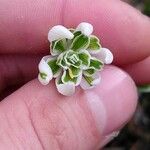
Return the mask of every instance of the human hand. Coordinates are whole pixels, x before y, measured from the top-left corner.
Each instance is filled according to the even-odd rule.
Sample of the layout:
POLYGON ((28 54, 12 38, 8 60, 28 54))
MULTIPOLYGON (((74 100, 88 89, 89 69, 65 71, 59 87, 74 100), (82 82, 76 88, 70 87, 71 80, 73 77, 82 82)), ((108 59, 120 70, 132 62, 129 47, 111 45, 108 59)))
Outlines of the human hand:
MULTIPOLYGON (((53 82, 46 86, 42 86, 36 79, 28 83, 18 90, 3 100, 0 104, 0 148, 5 150, 10 149, 34 149, 38 150, 43 149, 49 150, 50 149, 55 150, 59 149, 66 150, 91 150, 100 148, 113 138, 114 132, 119 131, 127 122, 131 117, 135 109, 137 102, 137 97, 136 88, 133 81, 125 72, 114 66, 107 66, 102 73, 102 83, 93 90, 82 91, 79 87, 73 97, 66 97, 59 95, 54 87, 53 82)), ((94 27, 96 35, 100 37, 102 45, 109 48, 114 53, 114 64, 120 66, 129 72, 138 84, 149 83, 150 80, 149 75, 150 70, 147 66, 150 62, 149 56, 150 54, 150 46, 149 42, 150 36, 150 20, 126 4, 118 0, 110 0, 109 2, 105 0, 95 0, 91 2, 90 0, 83 0, 79 2, 75 0, 69 1, 54 0, 34 1, 17 0, 13 1, 7 0, 0 0, 0 54, 1 52, 0 66, 1 70, 0 75, 0 92, 10 86, 14 87, 16 83, 21 84, 31 79, 37 75, 37 66, 40 56, 49 53, 47 37, 48 30, 53 26, 59 24, 69 27, 75 26, 81 22, 86 21, 92 23, 94 27)))

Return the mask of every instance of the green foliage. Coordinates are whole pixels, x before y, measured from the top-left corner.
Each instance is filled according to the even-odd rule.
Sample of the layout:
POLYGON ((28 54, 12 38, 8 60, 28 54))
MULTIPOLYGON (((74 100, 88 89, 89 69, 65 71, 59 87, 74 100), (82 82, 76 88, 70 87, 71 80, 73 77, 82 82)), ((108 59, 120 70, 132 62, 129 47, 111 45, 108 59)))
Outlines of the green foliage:
POLYGON ((150 0, 145 0, 144 5, 144 11, 143 9, 144 14, 148 15, 149 17, 150 15, 150 0))

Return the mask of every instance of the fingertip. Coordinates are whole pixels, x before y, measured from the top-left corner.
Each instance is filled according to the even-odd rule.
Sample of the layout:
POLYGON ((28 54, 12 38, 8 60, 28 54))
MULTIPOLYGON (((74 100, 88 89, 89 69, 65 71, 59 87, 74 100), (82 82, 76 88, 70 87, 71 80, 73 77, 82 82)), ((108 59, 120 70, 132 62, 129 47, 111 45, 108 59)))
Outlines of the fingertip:
POLYGON ((131 75, 131 76, 136 83, 138 85, 149 84, 150 82, 150 66, 149 68, 150 64, 150 56, 141 61, 134 64, 129 65, 123 68, 131 75))
MULTIPOLYGON (((53 81, 51 81, 50 85, 43 86, 36 80, 32 81, 28 84, 25 86, 26 92, 26 96, 28 92, 29 94, 29 98, 32 94, 32 97, 38 97, 38 99, 42 99, 47 101, 49 104, 48 100, 49 101, 57 103, 61 108, 62 106, 60 105, 67 105, 68 102, 72 108, 76 107, 76 102, 80 105, 84 112, 88 112, 86 115, 87 115, 91 114, 94 119, 96 123, 96 127, 100 134, 105 135, 110 134, 111 132, 120 130, 129 120, 131 118, 135 111, 137 104, 138 95, 137 94, 137 89, 134 82, 129 75, 122 70, 117 67, 112 66, 108 66, 104 68, 104 69, 101 73, 101 82, 96 88, 89 90, 84 91, 80 88, 76 89, 76 93, 72 96, 69 97, 63 96, 57 91, 53 81), (89 113, 86 109, 90 110, 90 113, 89 113), (31 89, 33 89, 32 93, 31 94, 31 89)), ((28 103, 30 103, 29 100, 28 103)))
POLYGON ((48 85, 45 86, 41 85, 37 79, 32 81, 17 91, 12 95, 7 98, 7 102, 11 103, 16 112, 18 111, 18 105, 14 105, 20 102, 24 101, 31 115, 30 118, 33 122, 35 128, 40 138, 42 143, 46 144, 49 148, 58 146, 57 143, 59 143, 63 144, 64 149, 70 148, 71 149, 94 149, 100 144, 103 137, 108 135, 115 131, 120 130, 124 124, 126 124, 133 114, 135 110, 137 102, 137 93, 135 84, 132 80, 125 72, 118 68, 113 66, 107 66, 101 73, 102 80, 100 84, 94 89, 84 91, 78 88, 73 96, 68 97, 60 95, 57 91, 53 81, 48 85), (54 140, 53 137, 58 138, 56 143, 48 142, 54 140), (47 133, 52 133, 52 138, 49 134, 47 133), (44 135, 47 135, 45 139, 44 135))
POLYGON ((70 26, 74 26, 78 24, 83 21, 90 22, 92 25, 93 23, 94 31, 99 37, 101 41, 103 47, 107 47, 108 48, 113 52, 114 56, 114 63, 118 65, 120 65, 129 64, 143 59, 149 55, 150 53, 149 49, 150 49, 149 41, 150 37, 150 29, 149 31, 150 23, 150 19, 147 17, 143 15, 137 10, 125 3, 119 0, 112 1, 98 0, 94 0, 91 4, 91 0, 86 0, 80 1, 80 5, 77 1, 73 0, 74 1, 68 1, 66 7, 64 15, 64 20, 65 25, 70 26))
POLYGON ((96 89, 99 94, 100 99, 104 105, 105 106, 106 114, 106 125, 103 132, 104 135, 110 134, 111 132, 120 130, 129 120, 132 116, 135 111, 137 103, 137 89, 134 82, 133 81, 129 75, 122 70, 116 67, 110 66, 108 67, 106 67, 102 73, 102 81, 98 88, 96 89))

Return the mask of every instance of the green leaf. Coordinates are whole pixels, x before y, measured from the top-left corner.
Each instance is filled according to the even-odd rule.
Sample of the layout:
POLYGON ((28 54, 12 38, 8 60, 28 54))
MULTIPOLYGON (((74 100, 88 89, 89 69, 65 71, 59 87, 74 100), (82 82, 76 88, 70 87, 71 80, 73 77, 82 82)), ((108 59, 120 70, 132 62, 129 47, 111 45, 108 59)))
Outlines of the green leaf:
POLYGON ((40 75, 42 79, 46 79, 47 75, 45 73, 41 73, 40 71, 40 75))
POLYGON ((94 68, 92 69, 100 70, 103 66, 104 65, 103 62, 100 61, 100 60, 93 57, 92 59, 91 57, 90 63, 90 67, 88 68, 94 68))
POLYGON ((88 52, 84 51, 78 54, 79 58, 82 62, 82 66, 83 65, 87 67, 89 67, 90 63, 90 54, 88 52))
POLYGON ((56 61, 57 63, 57 59, 52 59, 48 61, 48 64, 50 67, 54 76, 60 71, 60 67, 61 66, 57 65, 56 61))
POLYGON ((51 48, 52 54, 56 54, 56 55, 61 53, 65 51, 66 49, 66 39, 60 39, 62 40, 57 40, 52 42, 51 44, 51 48))
POLYGON ((78 36, 76 36, 71 45, 71 48, 69 48, 75 51, 78 51, 82 49, 86 49, 89 45, 89 40, 90 42, 89 37, 86 36, 82 34, 78 36))
POLYGON ((95 36, 91 35, 93 36, 90 36, 90 43, 87 49, 88 50, 92 52, 100 51, 101 46, 99 42, 99 39, 95 36))
POLYGON ((69 71, 69 75, 71 78, 78 77, 80 75, 81 71, 81 69, 79 68, 73 67, 75 66, 70 66, 69 71))
POLYGON ((92 69, 88 69, 83 72, 83 74, 87 76, 91 76, 96 73, 96 70, 91 68, 92 69))
POLYGON ((64 72, 62 76, 62 78, 61 78, 63 83, 71 82, 76 83, 77 81, 77 77, 71 78, 69 72, 69 70, 68 70, 64 71, 64 72))
POLYGON ((150 84, 146 85, 143 85, 138 87, 139 92, 142 93, 150 93, 150 84))

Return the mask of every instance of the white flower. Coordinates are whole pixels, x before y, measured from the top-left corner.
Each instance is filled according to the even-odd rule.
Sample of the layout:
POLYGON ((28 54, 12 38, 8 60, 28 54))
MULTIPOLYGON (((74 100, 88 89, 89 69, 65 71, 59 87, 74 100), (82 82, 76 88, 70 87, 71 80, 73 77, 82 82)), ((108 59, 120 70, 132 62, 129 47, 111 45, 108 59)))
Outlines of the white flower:
POLYGON ((49 83, 52 78, 56 78, 55 82, 58 92, 64 95, 68 96, 72 95, 75 91, 75 87, 79 85, 84 89, 90 89, 94 87, 99 84, 101 79, 99 73, 102 69, 105 64, 110 64, 113 60, 113 55, 109 50, 105 48, 101 48, 100 42, 98 38, 92 34, 93 30, 93 26, 89 23, 83 22, 78 25, 76 29, 68 29, 60 25, 55 26, 49 31, 48 36, 48 40, 51 42, 50 47, 50 51, 51 55, 43 57, 39 64, 39 73, 38 78, 41 83, 45 85, 49 83))

